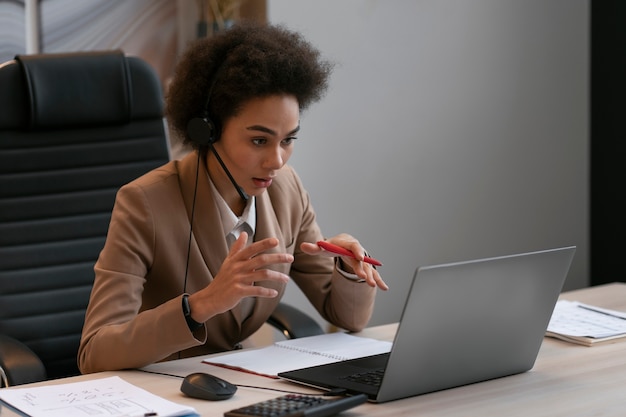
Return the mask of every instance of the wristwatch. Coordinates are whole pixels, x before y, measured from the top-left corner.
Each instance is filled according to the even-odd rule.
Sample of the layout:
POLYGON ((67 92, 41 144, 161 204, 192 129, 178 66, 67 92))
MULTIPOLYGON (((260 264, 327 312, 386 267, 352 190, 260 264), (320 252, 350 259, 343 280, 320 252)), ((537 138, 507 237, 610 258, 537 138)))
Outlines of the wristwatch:
POLYGON ((191 311, 188 299, 190 294, 183 294, 182 301, 182 307, 184 316, 187 324, 189 328, 192 332, 198 329, 203 326, 203 323, 199 323, 191 317, 191 311))

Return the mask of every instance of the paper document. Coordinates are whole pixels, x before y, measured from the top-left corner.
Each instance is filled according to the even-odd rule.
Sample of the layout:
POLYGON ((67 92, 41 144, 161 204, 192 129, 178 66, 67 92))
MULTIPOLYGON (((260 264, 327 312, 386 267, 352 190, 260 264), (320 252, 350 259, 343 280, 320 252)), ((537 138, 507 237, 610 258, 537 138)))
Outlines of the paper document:
POLYGON ((118 377, 108 377, 99 379, 80 382, 34 387, 18 388, 20 387, 0 389, 0 399, 31 417, 107 417, 111 416, 122 417, 141 417, 155 415, 160 417, 167 416, 199 416, 194 408, 174 403, 163 398, 150 393, 129 383, 118 377))
POLYGON ((215 365, 275 378, 279 372, 292 370, 334 362, 389 352, 392 346, 391 342, 356 336, 341 332, 337 332, 276 342, 272 345, 258 349, 242 350, 205 359, 204 362, 215 365))
POLYGON ((588 345, 608 340, 624 337, 626 338, 626 313, 602 308, 574 301, 559 300, 556 305, 547 329, 546 335, 559 338, 573 342, 588 345))

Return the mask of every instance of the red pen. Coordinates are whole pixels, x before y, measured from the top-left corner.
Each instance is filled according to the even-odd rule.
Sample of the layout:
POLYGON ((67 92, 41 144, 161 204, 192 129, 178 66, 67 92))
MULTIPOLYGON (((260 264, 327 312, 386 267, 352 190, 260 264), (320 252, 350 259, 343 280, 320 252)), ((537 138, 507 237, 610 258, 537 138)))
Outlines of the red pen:
MULTIPOLYGON (((350 251, 346 249, 325 241, 318 241, 317 244, 318 246, 327 251, 337 254, 350 257, 355 258, 355 255, 350 251)), ((378 266, 382 266, 381 262, 371 257, 365 256, 363 262, 378 266)))

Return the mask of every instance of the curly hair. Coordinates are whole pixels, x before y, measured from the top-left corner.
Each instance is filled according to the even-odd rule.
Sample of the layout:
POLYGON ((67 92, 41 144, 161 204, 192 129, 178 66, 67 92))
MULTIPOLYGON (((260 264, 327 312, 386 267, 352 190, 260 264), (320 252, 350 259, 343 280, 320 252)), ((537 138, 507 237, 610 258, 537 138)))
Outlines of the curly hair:
POLYGON ((250 23, 240 23, 212 37, 195 41, 187 50, 178 64, 166 98, 166 114, 173 129, 179 133, 185 143, 197 148, 202 147, 190 139, 186 132, 187 123, 194 117, 210 117, 219 135, 224 121, 238 114, 245 103, 252 99, 277 94, 288 94, 296 97, 301 111, 322 97, 328 87, 328 81, 333 65, 322 58, 320 52, 298 33, 279 25, 266 25, 250 23))

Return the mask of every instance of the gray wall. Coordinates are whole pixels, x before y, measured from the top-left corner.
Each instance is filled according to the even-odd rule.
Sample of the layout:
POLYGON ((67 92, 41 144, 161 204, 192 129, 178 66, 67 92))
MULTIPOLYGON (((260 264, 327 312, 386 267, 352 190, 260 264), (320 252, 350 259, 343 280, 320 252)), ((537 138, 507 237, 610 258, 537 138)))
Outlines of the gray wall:
MULTIPOLYGON (((580 288, 589 285, 588 185, 589 181, 588 131, 589 127, 589 3, 579 0, 268 0, 269 20, 300 31, 337 64, 327 96, 302 115, 302 129, 292 161, 311 195, 323 230, 328 236, 345 231, 357 236, 371 253, 385 263, 380 271, 392 289, 379 293, 372 325, 397 321, 415 268, 420 265, 456 261, 571 245, 579 247, 564 289, 580 288)), ((297 289, 291 287, 285 301, 304 307, 306 303, 297 289)))

